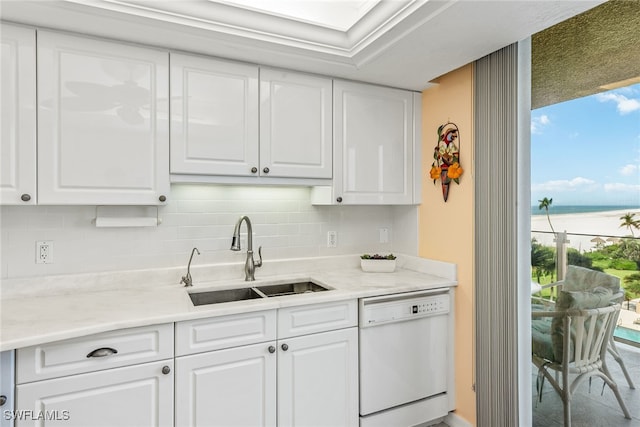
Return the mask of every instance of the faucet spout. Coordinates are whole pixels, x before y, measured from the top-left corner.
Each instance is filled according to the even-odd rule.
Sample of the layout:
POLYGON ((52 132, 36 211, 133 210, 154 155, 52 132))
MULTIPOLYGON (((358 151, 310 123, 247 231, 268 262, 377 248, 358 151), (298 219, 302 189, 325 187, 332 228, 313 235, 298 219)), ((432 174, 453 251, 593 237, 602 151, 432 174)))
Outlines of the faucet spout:
POLYGON ((200 256, 200 253, 198 249, 194 247, 191 253, 188 264, 187 273, 184 277, 183 275, 180 283, 185 285, 185 287, 189 287, 192 286, 192 277, 190 272, 190 268, 194 253, 196 253, 200 256))
POLYGON ((255 269, 262 266, 261 246, 258 250, 259 260, 255 262, 253 255, 253 245, 252 240, 253 236, 252 225, 249 217, 245 215, 239 218, 235 225, 230 250, 235 251, 241 251, 240 234, 241 224, 245 221, 247 229, 247 256, 245 264, 245 281, 255 281, 255 269))

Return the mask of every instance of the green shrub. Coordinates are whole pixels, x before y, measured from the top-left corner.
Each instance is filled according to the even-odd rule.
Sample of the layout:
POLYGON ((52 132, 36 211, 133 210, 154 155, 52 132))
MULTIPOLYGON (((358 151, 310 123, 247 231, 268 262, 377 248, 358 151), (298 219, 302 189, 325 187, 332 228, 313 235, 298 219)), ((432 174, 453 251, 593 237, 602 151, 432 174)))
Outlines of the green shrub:
POLYGON ((634 261, 626 259, 615 259, 610 261, 610 268, 611 268, 619 270, 635 270, 637 269, 637 265, 634 261))
POLYGON ((602 261, 611 259, 610 255, 606 254, 601 251, 596 251, 592 252, 583 254, 594 261, 602 261))

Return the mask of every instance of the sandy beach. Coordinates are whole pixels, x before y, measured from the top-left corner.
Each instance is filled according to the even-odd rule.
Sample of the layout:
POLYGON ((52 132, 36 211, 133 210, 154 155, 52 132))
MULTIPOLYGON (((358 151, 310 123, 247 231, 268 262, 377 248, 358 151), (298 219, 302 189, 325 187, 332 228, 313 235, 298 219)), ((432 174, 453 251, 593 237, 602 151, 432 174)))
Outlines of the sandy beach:
MULTIPOLYGON (((620 217, 628 213, 636 213, 635 219, 640 220, 640 210, 618 210, 612 211, 569 214, 550 214, 551 223, 556 232, 567 231, 570 243, 567 245, 583 252, 588 252, 596 247, 596 242, 591 242, 596 236, 604 240, 606 244, 611 244, 611 239, 631 236, 631 232, 625 227, 619 227, 622 222, 620 217)), ((545 245, 554 246, 553 236, 546 215, 532 215, 531 222, 532 238, 545 245)), ((634 230, 637 238, 640 234, 640 230, 634 230)))

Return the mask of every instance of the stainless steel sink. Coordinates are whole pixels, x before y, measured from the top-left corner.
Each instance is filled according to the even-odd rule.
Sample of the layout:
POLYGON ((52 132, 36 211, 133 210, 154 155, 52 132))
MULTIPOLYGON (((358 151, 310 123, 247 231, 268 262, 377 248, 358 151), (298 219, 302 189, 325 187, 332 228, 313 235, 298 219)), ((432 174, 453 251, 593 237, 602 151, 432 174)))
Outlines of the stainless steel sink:
POLYGON ((263 296, 258 293, 252 288, 242 288, 238 289, 233 289, 198 292, 194 292, 189 294, 192 301, 195 306, 229 302, 263 298, 263 296))
POLYGON ((261 286, 255 288, 268 297, 275 297, 279 296, 300 294, 307 293, 311 293, 330 290, 330 289, 321 285, 308 281, 304 282, 300 282, 280 284, 261 286))
POLYGON ((247 288, 229 289, 195 292, 190 292, 189 296, 194 306, 204 305, 247 300, 292 295, 317 292, 330 290, 332 289, 309 281, 297 282, 278 284, 259 286, 247 288))

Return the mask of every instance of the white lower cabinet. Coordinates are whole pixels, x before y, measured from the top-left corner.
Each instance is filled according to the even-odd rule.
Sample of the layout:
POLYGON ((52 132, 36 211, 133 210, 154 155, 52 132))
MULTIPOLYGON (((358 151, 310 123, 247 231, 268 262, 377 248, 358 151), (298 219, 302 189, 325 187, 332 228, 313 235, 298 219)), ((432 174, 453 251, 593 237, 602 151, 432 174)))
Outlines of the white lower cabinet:
POLYGON ((67 427, 130 426, 169 427, 174 423, 174 356, 173 323, 124 329, 19 349, 16 353, 15 425, 19 427, 26 426, 63 426, 67 427))
POLYGON ((351 328, 282 340, 278 354, 278 426, 358 426, 358 345, 357 328, 351 328))
POLYGON ((173 359, 167 360, 89 373, 18 385, 16 391, 16 407, 17 413, 16 426, 63 426, 67 427, 118 426, 173 426, 173 359))
MULTIPOLYGON (((357 313, 355 301, 341 301, 279 310, 278 335, 283 338, 246 345, 176 357, 176 426, 354 426, 358 424, 358 362, 357 313), (327 325, 325 330, 299 336, 290 336, 291 330, 283 330, 284 319, 293 316, 298 319, 295 324, 308 322, 327 325), (345 314, 349 322, 337 319, 344 319, 345 314)), ((182 342, 181 334, 191 335, 197 330, 209 330, 210 341, 220 342, 212 335, 223 337, 232 336, 231 330, 246 323, 247 314, 211 318, 212 326, 208 327, 202 320, 177 323, 176 343, 182 342), (228 332, 222 329, 225 323, 231 328, 228 332)), ((236 331, 239 337, 258 336, 253 328, 242 327, 236 331)), ((275 316, 263 316, 263 311, 261 317, 275 323, 275 316)), ((265 331, 272 327, 265 323, 265 331)))
POLYGON ((276 355, 269 352, 269 347, 275 353, 275 342, 249 345, 176 358, 176 426, 276 426, 276 355))
POLYGON ((15 381, 15 352, 12 350, 0 352, 0 409, 2 416, 0 416, 0 427, 14 427, 13 417, 6 415, 11 413, 14 409, 15 381))
POLYGON ((358 425, 358 353, 357 304, 355 300, 324 303, 186 321, 166 324, 125 329, 19 349, 16 353, 15 426, 116 427, 142 426, 149 427, 262 426, 333 427, 358 425))

